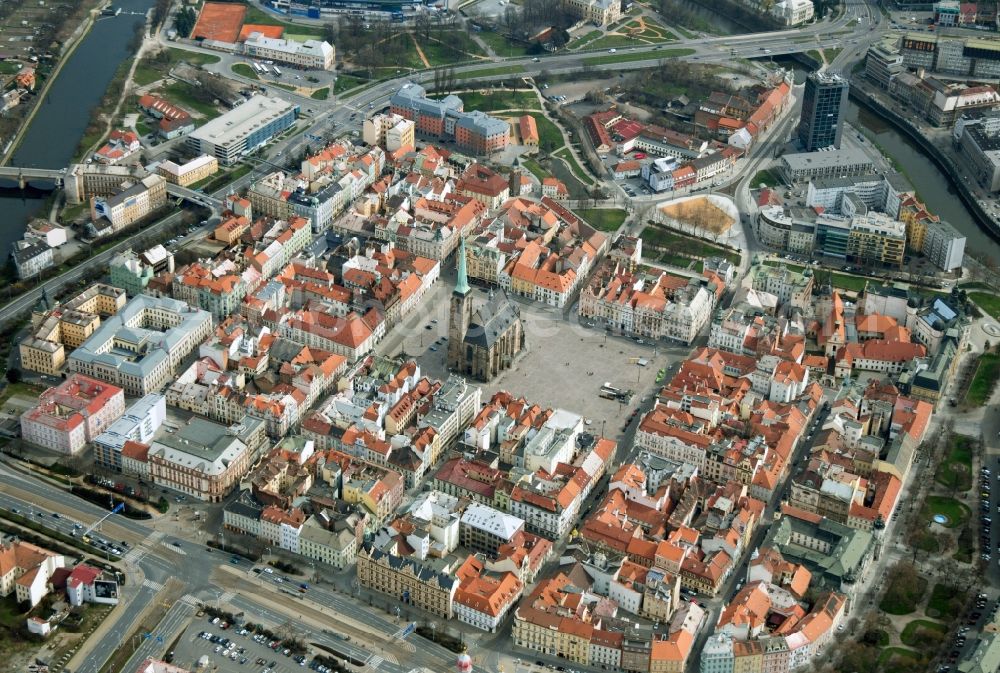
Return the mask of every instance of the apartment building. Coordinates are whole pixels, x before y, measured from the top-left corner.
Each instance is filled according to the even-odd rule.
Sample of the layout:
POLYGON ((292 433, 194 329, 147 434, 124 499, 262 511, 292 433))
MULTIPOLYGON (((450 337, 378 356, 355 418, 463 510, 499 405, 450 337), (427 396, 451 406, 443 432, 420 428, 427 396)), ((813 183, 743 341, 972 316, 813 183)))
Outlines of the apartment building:
POLYGON ((172 273, 174 269, 174 258, 173 253, 167 250, 161 245, 157 245, 143 252, 137 253, 130 249, 117 254, 110 262, 110 284, 115 287, 123 289, 128 297, 133 297, 144 293, 149 281, 156 275, 162 272, 172 273))
POLYGON ((20 421, 22 438, 26 441, 60 453, 71 455, 76 454, 103 432, 124 413, 124 393, 121 388, 83 375, 74 374, 58 385, 43 392, 37 405, 22 414, 20 421))
POLYGON ((53 250, 46 242, 34 240, 22 240, 16 242, 12 248, 11 255, 19 279, 25 280, 35 277, 46 269, 55 265, 55 258, 53 250))
POLYGON ((902 268, 906 247, 906 233, 905 224, 882 213, 870 213, 863 216, 855 217, 852 221, 848 241, 848 257, 857 262, 875 261, 898 268, 902 268))
POLYGON ((65 559, 62 555, 14 538, 0 539, 0 596, 5 597, 14 594, 17 602, 29 603, 32 607, 37 605, 48 592, 52 577, 57 570, 65 567, 65 559))
POLYGON ((123 462, 123 454, 127 453, 125 447, 128 442, 140 443, 148 446, 152 441, 157 431, 166 419, 166 401, 164 396, 157 394, 148 394, 130 406, 123 415, 93 440, 95 464, 115 471, 124 472, 130 471, 123 462))
POLYGON ((368 118, 364 121, 362 137, 365 143, 372 146, 376 145, 391 153, 406 147, 415 148, 415 126, 414 122, 397 114, 389 113, 380 113, 368 118))
POLYGON ((520 533, 524 530, 524 521, 515 516, 500 511, 480 503, 473 503, 468 506, 463 513, 460 520, 459 532, 461 545, 473 553, 480 553, 490 556, 495 556, 501 546, 508 544, 520 533))
POLYGON ((783 265, 775 267, 761 264, 756 266, 751 270, 752 278, 752 286, 754 290, 766 292, 776 296, 782 305, 786 305, 806 311, 812 304, 813 276, 811 270, 805 269, 800 272, 796 272, 783 265))
POLYGON ((121 387, 130 395, 140 396, 158 391, 172 379, 181 360, 212 334, 212 315, 204 310, 192 308, 183 302, 168 298, 161 298, 139 295, 131 300, 118 313, 104 321, 96 331, 70 355, 67 361, 69 370, 112 383, 121 387))

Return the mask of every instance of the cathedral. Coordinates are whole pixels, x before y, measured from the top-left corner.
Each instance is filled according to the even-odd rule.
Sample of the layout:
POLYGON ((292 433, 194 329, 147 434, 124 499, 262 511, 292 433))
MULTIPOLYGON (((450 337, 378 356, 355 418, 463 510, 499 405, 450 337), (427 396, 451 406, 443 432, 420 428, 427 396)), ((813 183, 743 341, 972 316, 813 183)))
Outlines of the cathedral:
POLYGON ((448 366, 450 371, 485 382, 491 380, 501 372, 511 367, 515 358, 524 346, 524 334, 518 308, 510 301, 502 290, 491 292, 488 301, 473 313, 473 300, 467 276, 465 247, 463 238, 457 254, 458 276, 451 300, 448 353, 448 366))

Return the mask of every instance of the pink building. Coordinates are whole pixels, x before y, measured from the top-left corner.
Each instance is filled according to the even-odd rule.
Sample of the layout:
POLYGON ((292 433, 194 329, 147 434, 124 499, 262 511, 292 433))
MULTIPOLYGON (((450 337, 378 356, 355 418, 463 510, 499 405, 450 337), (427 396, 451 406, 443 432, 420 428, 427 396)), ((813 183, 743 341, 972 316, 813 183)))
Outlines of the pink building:
POLYGON ((74 374, 58 386, 48 389, 40 396, 38 405, 21 415, 22 436, 24 440, 60 453, 75 454, 124 414, 125 409, 124 394, 122 388, 79 374, 74 374))

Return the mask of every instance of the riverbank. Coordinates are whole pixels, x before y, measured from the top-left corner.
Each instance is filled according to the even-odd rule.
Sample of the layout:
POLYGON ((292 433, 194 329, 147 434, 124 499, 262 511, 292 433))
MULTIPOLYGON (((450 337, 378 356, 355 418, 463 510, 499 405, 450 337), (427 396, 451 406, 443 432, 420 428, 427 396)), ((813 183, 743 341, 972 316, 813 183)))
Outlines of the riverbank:
POLYGON ((44 102, 51 88, 65 65, 90 31, 100 13, 98 7, 90 10, 87 18, 72 34, 66 50, 60 57, 59 62, 47 78, 44 86, 39 93, 30 113, 25 119, 9 147, 0 159, 0 166, 5 166, 14 155, 44 102))
POLYGON ((1000 225, 987 213, 966 183, 962 179, 957 166, 944 152, 927 138, 905 118, 884 104, 872 93, 866 90, 865 85, 852 81, 849 95, 852 100, 904 135, 920 149, 948 179, 950 185, 981 231, 986 234, 995 242, 1000 242, 1000 225))

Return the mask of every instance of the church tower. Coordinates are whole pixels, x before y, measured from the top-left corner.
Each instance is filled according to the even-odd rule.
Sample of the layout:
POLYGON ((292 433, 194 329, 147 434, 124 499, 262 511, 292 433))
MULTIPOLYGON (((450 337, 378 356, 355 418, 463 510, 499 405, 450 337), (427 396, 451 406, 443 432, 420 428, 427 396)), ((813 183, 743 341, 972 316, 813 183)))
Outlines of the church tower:
POLYGON ((462 237, 457 254, 457 281, 451 298, 450 311, 448 353, 448 369, 461 373, 465 372, 467 364, 464 355, 464 339, 469 327, 472 317, 472 304, 471 289, 468 283, 465 244, 462 237))

